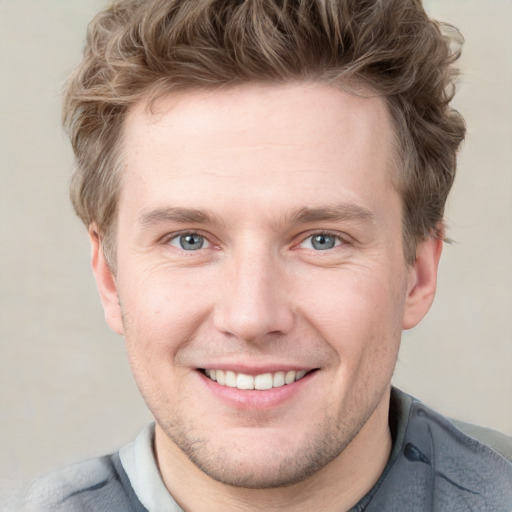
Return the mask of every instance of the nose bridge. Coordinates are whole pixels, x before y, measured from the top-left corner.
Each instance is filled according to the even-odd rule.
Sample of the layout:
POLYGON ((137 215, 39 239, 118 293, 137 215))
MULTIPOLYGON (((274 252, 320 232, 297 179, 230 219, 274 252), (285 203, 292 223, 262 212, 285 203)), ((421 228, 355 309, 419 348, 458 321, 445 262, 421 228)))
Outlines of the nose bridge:
POLYGON ((285 333, 289 331, 293 324, 293 313, 287 298, 285 282, 286 278, 280 259, 269 250, 261 247, 256 249, 249 246, 233 255, 227 265, 222 296, 217 304, 215 314, 215 322, 217 329, 235 336, 240 339, 255 341, 268 334, 285 333))

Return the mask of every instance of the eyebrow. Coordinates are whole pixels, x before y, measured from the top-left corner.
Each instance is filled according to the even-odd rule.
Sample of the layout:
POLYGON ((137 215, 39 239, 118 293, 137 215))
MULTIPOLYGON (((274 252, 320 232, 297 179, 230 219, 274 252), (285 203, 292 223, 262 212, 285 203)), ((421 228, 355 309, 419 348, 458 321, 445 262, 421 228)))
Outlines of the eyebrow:
POLYGON ((176 207, 165 207, 143 212, 139 218, 139 222, 142 226, 147 227, 154 225, 176 222, 178 223, 219 224, 221 223, 214 214, 206 210, 176 207))
POLYGON ((375 217, 371 211, 361 206, 351 203, 341 203, 335 205, 317 208, 304 207, 293 211, 286 215, 285 220, 288 223, 303 224, 315 222, 329 221, 333 222, 348 221, 373 221, 375 217))
MULTIPOLYGON (((284 215, 282 219, 283 224, 304 224, 316 222, 365 221, 374 221, 374 215, 371 211, 361 206, 350 203, 343 203, 335 205, 317 208, 303 207, 291 211, 284 215)), ((142 213, 139 218, 139 223, 144 227, 149 227, 155 225, 175 222, 184 224, 223 225, 216 215, 209 211, 191 208, 173 207, 167 207, 163 208, 158 208, 148 211, 142 213)))

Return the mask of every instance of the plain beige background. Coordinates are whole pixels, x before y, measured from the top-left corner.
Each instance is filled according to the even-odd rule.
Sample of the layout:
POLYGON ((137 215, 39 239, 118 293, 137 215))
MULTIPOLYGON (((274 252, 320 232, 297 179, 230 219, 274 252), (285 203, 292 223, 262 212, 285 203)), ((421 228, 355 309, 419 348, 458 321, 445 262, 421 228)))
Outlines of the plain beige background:
MULTIPOLYGON (((97 0, 0 0, 0 437, 0 504, 33 477, 65 464, 113 451, 130 440, 150 418, 131 378, 121 339, 111 334, 105 324, 89 266, 89 251, 85 230, 74 217, 66 193, 72 158, 69 145, 60 127, 60 86, 70 68, 78 61, 87 22, 104 2, 97 0)), ((465 35, 464 73, 456 103, 468 122, 468 137, 460 158, 459 175, 446 212, 450 235, 457 243, 445 247, 436 302, 429 316, 418 328, 406 334, 394 382, 445 414, 512 433, 512 122, 511 0, 427 0, 428 12, 460 27, 465 35)))

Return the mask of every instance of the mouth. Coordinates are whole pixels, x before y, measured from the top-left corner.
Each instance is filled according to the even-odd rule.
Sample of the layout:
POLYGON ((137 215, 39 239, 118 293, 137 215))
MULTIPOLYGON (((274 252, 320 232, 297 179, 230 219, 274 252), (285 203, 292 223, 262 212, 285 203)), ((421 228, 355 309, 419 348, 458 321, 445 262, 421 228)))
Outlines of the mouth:
POLYGON ((273 388, 277 388, 292 384, 302 379, 313 372, 319 369, 303 370, 280 371, 269 373, 265 373, 257 375, 249 375, 228 370, 214 369, 201 369, 200 371, 208 378, 220 385, 243 390, 268 390, 273 388))

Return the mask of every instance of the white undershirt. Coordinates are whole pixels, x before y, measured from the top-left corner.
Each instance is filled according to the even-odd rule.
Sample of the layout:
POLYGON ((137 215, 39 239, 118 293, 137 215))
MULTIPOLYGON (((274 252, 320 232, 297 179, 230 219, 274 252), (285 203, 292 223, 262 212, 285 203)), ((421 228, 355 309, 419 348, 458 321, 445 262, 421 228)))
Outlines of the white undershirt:
POLYGON ((153 450, 154 428, 153 423, 145 427, 136 438, 135 441, 123 447, 119 452, 121 463, 139 500, 149 512, 184 512, 182 508, 175 502, 166 488, 161 478, 156 462, 153 450))

